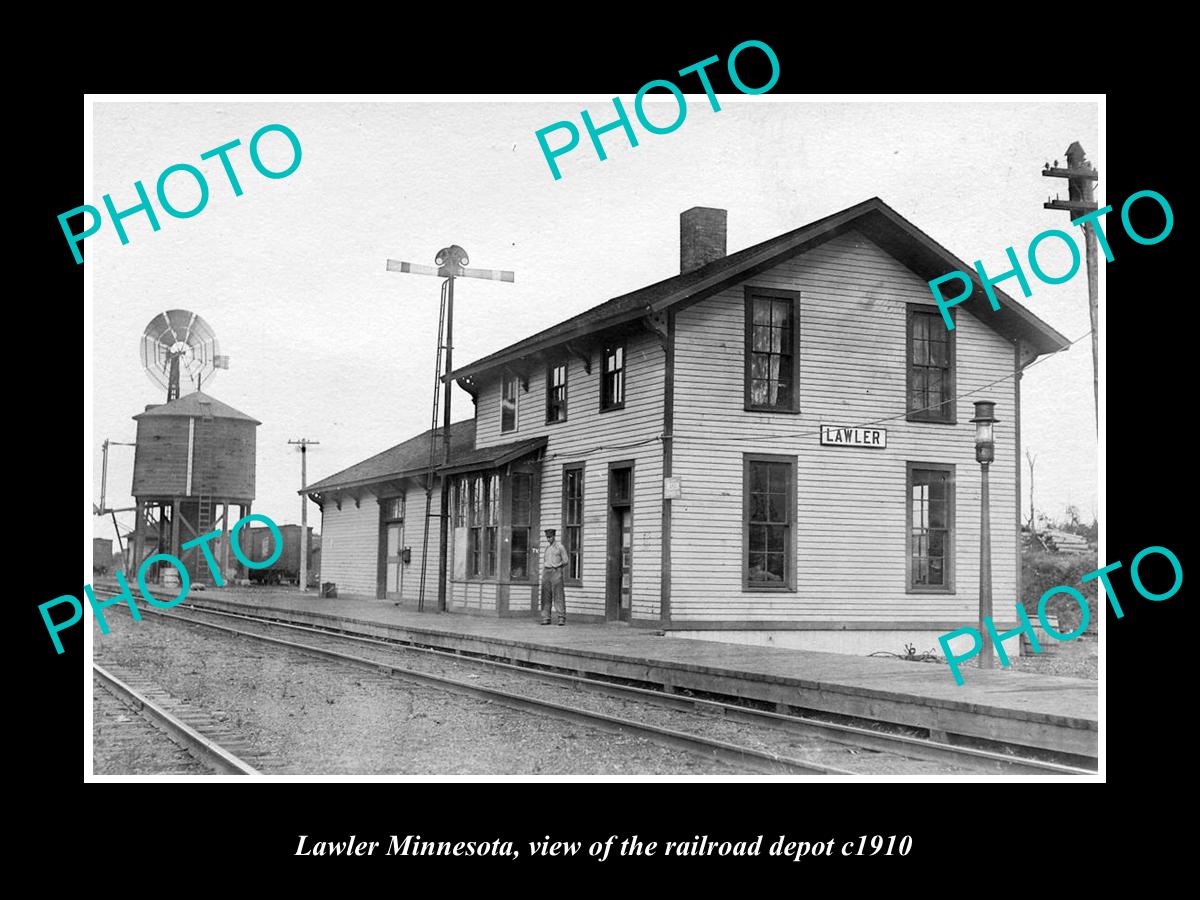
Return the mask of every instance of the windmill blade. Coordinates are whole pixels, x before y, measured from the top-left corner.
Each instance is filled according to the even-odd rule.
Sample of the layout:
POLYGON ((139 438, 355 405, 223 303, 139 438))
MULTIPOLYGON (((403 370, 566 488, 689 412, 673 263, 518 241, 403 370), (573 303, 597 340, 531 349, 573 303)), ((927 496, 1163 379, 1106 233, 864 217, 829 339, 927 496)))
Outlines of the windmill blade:
MULTIPOLYGON (((167 325, 167 331, 170 331, 174 342, 177 342, 179 339, 175 331, 168 312, 165 312, 161 314, 167 325)), ((162 333, 165 334, 166 330, 162 333)))
POLYGON ((437 276, 440 270, 436 267, 388 259, 386 265, 386 270, 392 272, 419 274, 437 276))
POLYGON ((515 278, 514 271, 490 269, 470 268, 463 268, 461 275, 467 277, 506 282, 514 282, 515 278))
POLYGON ((191 313, 183 340, 188 343, 191 333, 193 324, 194 324, 197 318, 197 313, 191 313))

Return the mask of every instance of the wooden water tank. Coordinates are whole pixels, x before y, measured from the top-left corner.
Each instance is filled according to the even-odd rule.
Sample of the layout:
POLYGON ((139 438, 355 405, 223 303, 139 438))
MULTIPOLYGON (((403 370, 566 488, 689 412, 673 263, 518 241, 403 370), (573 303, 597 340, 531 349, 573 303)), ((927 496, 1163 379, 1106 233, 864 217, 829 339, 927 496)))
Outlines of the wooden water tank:
POLYGON ((205 394, 197 391, 166 404, 150 406, 134 417, 137 426, 132 495, 138 499, 202 496, 249 503, 255 497, 255 453, 256 429, 260 422, 205 394))

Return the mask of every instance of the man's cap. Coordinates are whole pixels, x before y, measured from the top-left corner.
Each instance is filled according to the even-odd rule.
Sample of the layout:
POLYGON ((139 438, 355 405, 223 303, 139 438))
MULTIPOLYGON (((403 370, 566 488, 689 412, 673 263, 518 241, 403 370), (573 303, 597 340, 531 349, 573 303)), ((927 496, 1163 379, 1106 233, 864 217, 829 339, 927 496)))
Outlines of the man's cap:
POLYGON ((547 528, 549 529, 545 529, 545 534, 548 535, 556 535, 556 529, 552 528, 547 528))

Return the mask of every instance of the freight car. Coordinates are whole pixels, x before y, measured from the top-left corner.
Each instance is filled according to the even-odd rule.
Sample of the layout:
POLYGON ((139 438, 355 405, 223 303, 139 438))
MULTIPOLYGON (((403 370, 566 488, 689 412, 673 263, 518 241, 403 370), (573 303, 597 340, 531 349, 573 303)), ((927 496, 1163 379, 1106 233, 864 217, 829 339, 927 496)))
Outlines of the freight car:
POLYGON ((111 539, 93 537, 93 572, 102 575, 108 574, 113 567, 114 557, 111 539))
MULTIPOLYGON (((268 584, 286 584, 298 585, 300 577, 301 525, 278 525, 283 538, 283 549, 279 556, 270 567, 258 569, 247 568, 248 577, 252 582, 268 584)), ((273 537, 267 527, 245 527, 239 536, 242 549, 248 559, 259 562, 270 558, 275 549, 273 537)), ((320 535, 313 535, 310 525, 308 542, 309 554, 307 573, 309 587, 319 583, 320 535)))

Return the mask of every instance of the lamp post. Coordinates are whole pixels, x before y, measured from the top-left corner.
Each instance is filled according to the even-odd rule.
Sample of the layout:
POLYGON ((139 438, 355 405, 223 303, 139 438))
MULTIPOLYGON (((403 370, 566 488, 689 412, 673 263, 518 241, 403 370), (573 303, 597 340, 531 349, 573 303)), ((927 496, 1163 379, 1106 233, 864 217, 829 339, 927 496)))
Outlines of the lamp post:
POLYGON ((990 630, 985 626, 992 616, 992 599, 990 513, 988 467, 995 457, 994 431, 993 426, 998 421, 994 416, 994 401, 975 401, 975 417, 969 421, 976 424, 976 458, 981 466, 981 521, 980 544, 979 630, 982 637, 982 650, 979 660, 979 668, 993 668, 993 648, 990 630))

